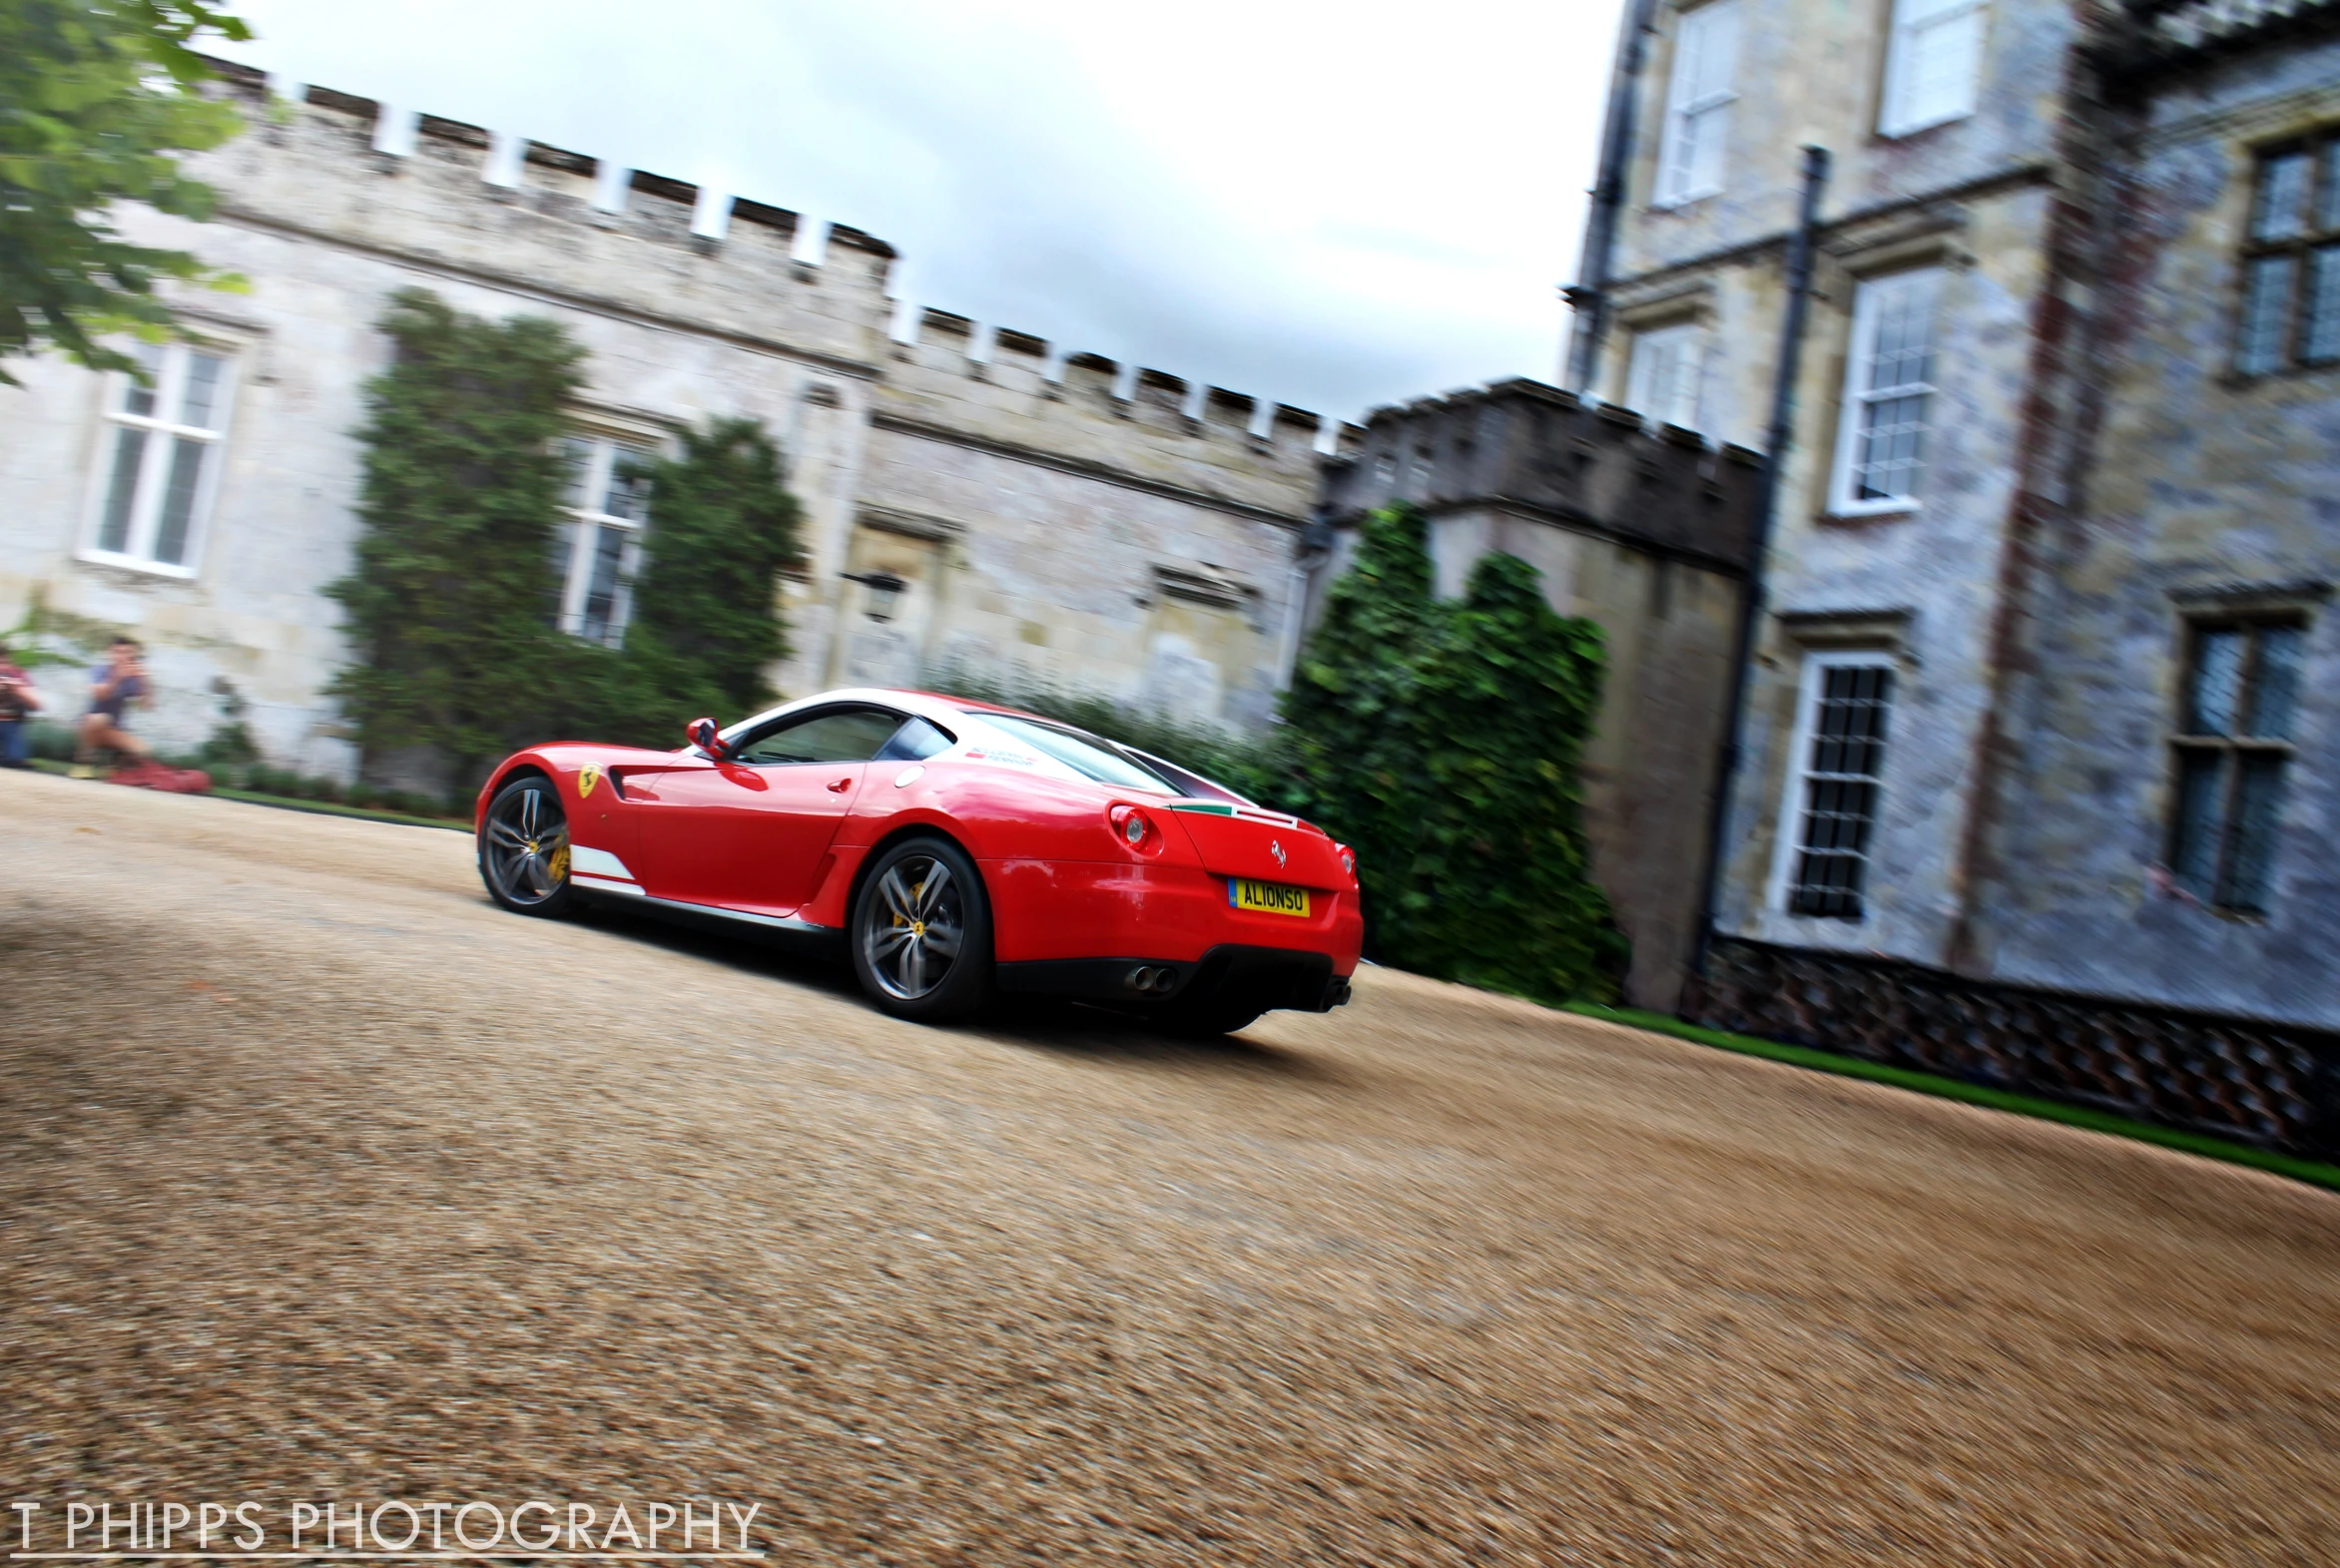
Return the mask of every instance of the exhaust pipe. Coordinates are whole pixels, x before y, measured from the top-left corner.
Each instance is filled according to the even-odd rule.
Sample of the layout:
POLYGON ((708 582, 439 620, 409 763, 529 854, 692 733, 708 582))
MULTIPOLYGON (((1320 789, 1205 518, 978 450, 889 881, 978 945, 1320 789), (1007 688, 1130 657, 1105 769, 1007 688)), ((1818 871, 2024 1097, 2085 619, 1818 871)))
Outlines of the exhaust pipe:
POLYGON ((1178 981, 1177 970, 1167 966, 1139 965, 1131 968, 1125 976, 1124 983, 1127 988, 1140 994, 1157 995, 1165 994, 1174 988, 1178 981))

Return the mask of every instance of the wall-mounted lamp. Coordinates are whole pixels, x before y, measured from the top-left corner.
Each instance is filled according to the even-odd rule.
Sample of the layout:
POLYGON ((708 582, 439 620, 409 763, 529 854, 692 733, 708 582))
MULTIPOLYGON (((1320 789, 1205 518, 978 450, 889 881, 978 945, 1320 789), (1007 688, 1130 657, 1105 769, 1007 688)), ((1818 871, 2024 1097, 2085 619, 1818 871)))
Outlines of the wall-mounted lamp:
POLYGON ((880 572, 843 574, 846 580, 861 583, 867 588, 866 613, 875 621, 889 622, 907 582, 891 572, 880 572))

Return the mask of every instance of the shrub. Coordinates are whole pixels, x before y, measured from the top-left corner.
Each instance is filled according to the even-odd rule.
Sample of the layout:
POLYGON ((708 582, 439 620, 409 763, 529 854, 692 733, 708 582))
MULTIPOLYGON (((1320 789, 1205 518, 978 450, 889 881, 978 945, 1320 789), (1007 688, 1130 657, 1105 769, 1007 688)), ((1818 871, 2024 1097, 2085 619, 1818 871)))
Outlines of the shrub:
POLYGON ((1604 659, 1598 626, 1550 610, 1533 567, 1513 556, 1491 553, 1476 562, 1463 600, 1443 602, 1434 596, 1425 517, 1403 505, 1375 513, 1365 523, 1355 565, 1332 586, 1325 613, 1296 670, 1284 708, 1293 745, 1290 802, 1358 850, 1371 952, 1399 966, 1549 1002, 1613 998, 1627 951, 1600 889, 1590 879, 1580 817, 1579 759, 1596 711, 1604 659))

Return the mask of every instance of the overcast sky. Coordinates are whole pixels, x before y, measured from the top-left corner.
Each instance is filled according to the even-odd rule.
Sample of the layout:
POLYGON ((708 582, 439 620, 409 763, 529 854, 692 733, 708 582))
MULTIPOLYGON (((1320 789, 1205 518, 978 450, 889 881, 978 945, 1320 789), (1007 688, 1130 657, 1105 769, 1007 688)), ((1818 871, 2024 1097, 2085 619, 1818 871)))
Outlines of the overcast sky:
POLYGON ((898 287, 914 301, 1201 380, 1351 418, 1367 407, 1516 373, 1553 379, 1565 311, 1554 290, 1572 274, 1619 0, 1451 0, 1403 5, 1309 0, 1189 0, 1175 7, 1078 0, 231 0, 261 35, 240 57, 303 81, 507 131, 863 229, 903 252, 898 287))

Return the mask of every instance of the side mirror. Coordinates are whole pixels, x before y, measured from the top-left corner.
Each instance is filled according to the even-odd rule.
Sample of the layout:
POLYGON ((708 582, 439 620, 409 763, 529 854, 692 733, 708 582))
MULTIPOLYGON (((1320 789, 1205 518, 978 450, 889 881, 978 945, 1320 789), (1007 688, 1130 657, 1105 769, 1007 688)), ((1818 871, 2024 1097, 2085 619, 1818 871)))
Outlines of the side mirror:
POLYGON ((710 757, 721 761, 727 754, 727 750, 721 738, 718 726, 712 718, 701 718, 691 722, 687 728, 686 734, 689 742, 710 757))

